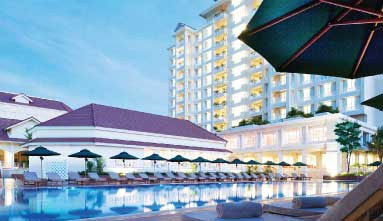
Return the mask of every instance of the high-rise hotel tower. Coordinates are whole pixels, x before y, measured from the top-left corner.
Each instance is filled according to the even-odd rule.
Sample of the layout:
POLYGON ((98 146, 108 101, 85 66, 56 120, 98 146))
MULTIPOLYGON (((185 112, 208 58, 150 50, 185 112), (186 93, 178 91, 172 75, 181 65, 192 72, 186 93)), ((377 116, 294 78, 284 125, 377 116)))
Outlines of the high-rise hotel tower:
POLYGON ((262 0, 220 0, 212 2, 211 6, 200 14, 206 20, 206 24, 197 30, 183 23, 178 24, 173 34, 174 44, 169 49, 170 70, 169 79, 169 116, 189 120, 209 130, 221 131, 238 125, 241 120, 258 116, 273 123, 285 118, 288 111, 293 107, 297 108, 307 113, 314 113, 321 104, 332 106, 345 114, 374 125, 381 125, 383 121, 383 115, 379 111, 360 105, 361 101, 379 94, 383 86, 381 77, 371 77, 363 79, 352 80, 330 77, 301 74, 292 74, 275 72, 272 66, 258 54, 236 38, 246 27, 248 22, 261 4, 262 0))

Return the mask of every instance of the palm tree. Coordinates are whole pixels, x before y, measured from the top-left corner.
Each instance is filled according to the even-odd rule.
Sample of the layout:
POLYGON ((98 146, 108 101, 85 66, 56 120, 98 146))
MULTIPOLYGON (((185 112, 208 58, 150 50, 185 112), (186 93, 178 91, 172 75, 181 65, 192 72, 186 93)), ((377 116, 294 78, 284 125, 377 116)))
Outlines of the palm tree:
POLYGON ((371 143, 370 141, 368 144, 368 148, 369 146, 370 151, 376 152, 379 158, 380 162, 382 162, 383 156, 383 126, 382 126, 380 127, 379 127, 376 133, 377 134, 372 135, 371 143))

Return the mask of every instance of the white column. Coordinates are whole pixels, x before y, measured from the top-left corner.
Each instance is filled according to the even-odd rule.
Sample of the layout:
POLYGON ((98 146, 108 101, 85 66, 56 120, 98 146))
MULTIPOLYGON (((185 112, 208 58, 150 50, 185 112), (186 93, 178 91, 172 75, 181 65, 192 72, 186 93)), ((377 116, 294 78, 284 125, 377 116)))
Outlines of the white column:
MULTIPOLYGON (((307 152, 306 150, 302 150, 301 152, 302 158, 302 162, 306 164, 307 164, 307 152)), ((303 173, 306 175, 307 175, 307 167, 303 167, 302 172, 303 173)))
MULTIPOLYGON (((283 151, 279 151, 278 154, 278 162, 276 163, 279 163, 283 161, 283 151)), ((278 166, 278 173, 282 173, 281 174, 283 173, 283 169, 282 166, 278 166)))

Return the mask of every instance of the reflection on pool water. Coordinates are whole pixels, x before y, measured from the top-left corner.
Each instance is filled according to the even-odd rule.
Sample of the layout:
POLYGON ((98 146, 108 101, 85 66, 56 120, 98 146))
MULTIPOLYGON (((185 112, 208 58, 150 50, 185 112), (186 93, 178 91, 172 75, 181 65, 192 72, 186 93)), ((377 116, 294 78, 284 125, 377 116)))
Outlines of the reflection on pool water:
POLYGON ((14 188, 13 185, 5 185, 1 193, 0 220, 64 220, 108 216, 136 214, 146 212, 178 209, 213 205, 224 202, 236 202, 246 200, 261 200, 306 195, 312 195, 325 193, 348 192, 357 184, 349 182, 333 182, 285 182, 263 183, 242 183, 234 184, 230 183, 210 184, 180 184, 160 185, 140 186, 134 187, 130 186, 86 187, 63 187, 41 188, 30 188, 26 189, 18 188, 14 188))

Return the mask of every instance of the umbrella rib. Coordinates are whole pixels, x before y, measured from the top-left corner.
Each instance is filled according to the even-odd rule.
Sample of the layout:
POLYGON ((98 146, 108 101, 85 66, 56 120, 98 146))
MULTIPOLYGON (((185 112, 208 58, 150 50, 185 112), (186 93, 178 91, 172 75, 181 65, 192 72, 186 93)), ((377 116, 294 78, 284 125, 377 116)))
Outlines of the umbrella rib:
POLYGON ((243 32, 238 38, 242 39, 243 34, 245 34, 248 36, 254 35, 255 34, 259 32, 275 25, 281 22, 299 14, 314 7, 315 7, 322 3, 319 1, 313 1, 298 8, 286 14, 276 18, 265 24, 253 30, 246 33, 247 32, 243 32))
MULTIPOLYGON (((310 47, 317 41, 332 28, 331 23, 338 22, 340 21, 352 11, 352 9, 349 9, 345 10, 336 17, 328 24, 324 27, 308 41, 297 51, 283 64, 280 67, 281 71, 282 70, 284 69, 294 61, 305 51, 310 47)), ((354 4, 356 5, 360 4, 362 1, 363 0, 359 0, 354 4)))
POLYGON ((344 21, 332 23, 330 23, 330 26, 334 26, 351 25, 357 25, 364 24, 379 23, 383 23, 383 19, 381 18, 374 18, 372 19, 360 19, 356 20, 344 21))
MULTIPOLYGON (((375 29, 372 29, 362 49, 360 53, 357 61, 354 68, 352 75, 355 78, 357 72, 364 57, 370 43, 375 33, 375 29)), ((376 22, 374 27, 378 26, 376 22)))
POLYGON ((378 11, 373 10, 366 8, 354 5, 346 4, 348 3, 343 3, 333 0, 318 0, 321 2, 337 6, 344 8, 361 12, 368 14, 382 17, 383 15, 383 13, 382 13, 378 11))

